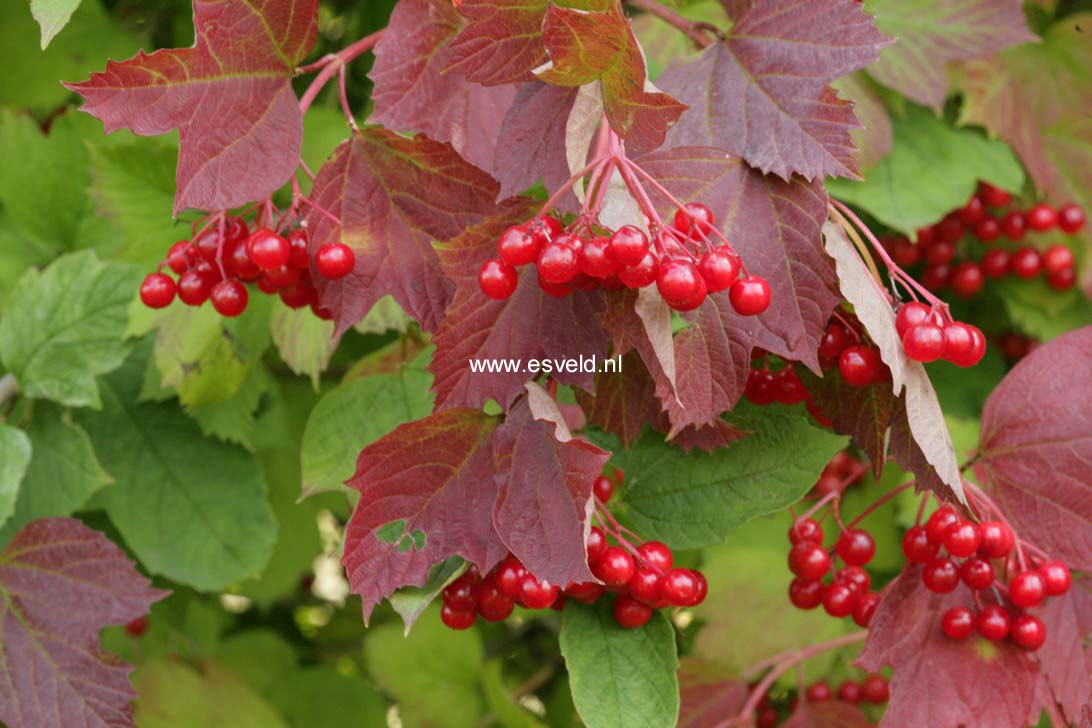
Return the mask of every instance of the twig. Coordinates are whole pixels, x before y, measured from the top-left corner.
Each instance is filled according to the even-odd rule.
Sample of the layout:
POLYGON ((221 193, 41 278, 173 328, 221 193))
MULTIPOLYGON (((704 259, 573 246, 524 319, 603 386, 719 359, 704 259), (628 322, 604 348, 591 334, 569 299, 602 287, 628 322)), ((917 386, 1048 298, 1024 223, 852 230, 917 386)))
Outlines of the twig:
POLYGON ((626 0, 629 5, 651 14, 681 31, 699 48, 706 48, 718 40, 723 39, 723 33, 717 28, 707 23, 689 20, 673 10, 662 5, 654 0, 626 0))
POLYGON ((15 374, 9 373, 0 378, 0 408, 7 404, 7 402, 16 396, 19 391, 19 387, 15 374))

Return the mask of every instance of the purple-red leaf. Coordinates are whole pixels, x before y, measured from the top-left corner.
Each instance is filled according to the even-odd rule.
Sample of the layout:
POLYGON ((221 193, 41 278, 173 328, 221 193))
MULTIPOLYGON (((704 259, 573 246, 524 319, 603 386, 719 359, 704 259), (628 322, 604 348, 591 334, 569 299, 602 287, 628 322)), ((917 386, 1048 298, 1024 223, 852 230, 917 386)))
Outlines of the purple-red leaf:
POLYGON ((681 660, 679 669, 680 709, 678 728, 715 728, 724 724, 725 719, 737 715, 742 709, 749 695, 749 687, 744 680, 725 674, 725 669, 690 656, 681 660))
POLYGON ((443 275, 432 242, 452 239, 494 213, 498 186, 488 175, 461 159, 450 146, 420 136, 410 139, 379 128, 365 128, 340 146, 319 171, 310 197, 325 213, 309 207, 308 218, 312 254, 324 243, 339 240, 354 249, 357 264, 351 275, 335 281, 317 280, 322 303, 334 313, 339 334, 362 319, 378 299, 389 294, 429 332, 438 329, 455 288, 443 275), (340 225, 335 224, 326 213, 338 218, 340 225))
POLYGON ((807 372, 798 373, 818 408, 831 422, 835 433, 852 436, 854 444, 868 456, 873 472, 877 478, 881 476, 887 453, 887 434, 898 402, 887 382, 874 383, 866 387, 850 387, 835 373, 831 370, 822 379, 807 372))
POLYGON ((873 724, 857 705, 841 701, 832 701, 813 703, 806 700, 800 700, 789 718, 782 724, 782 728, 871 728, 873 724))
MULTIPOLYGON (((1041 669, 1038 695, 1040 703, 1057 705, 1067 719, 1067 725, 1076 723, 1079 719, 1081 708, 1092 701, 1092 652, 1085 652, 1084 641, 1092 632, 1092 596, 1087 579, 1077 576, 1069 592, 1062 596, 1048 599, 1038 614, 1047 626, 1047 640, 1036 653, 1041 669)), ((1028 722, 1037 721, 1041 707, 1037 703, 1028 722)))
POLYGON ((108 133, 125 127, 142 136, 161 135, 178 128, 180 144, 175 208, 226 209, 265 197, 287 182, 297 167, 302 139, 302 117, 291 83, 294 68, 311 51, 317 33, 318 0, 194 0, 195 45, 191 48, 158 50, 150 55, 142 52, 122 63, 108 61, 105 73, 94 73, 88 81, 65 85, 86 99, 83 110, 102 120, 108 133))
MULTIPOLYGON (((763 171, 787 180, 794 172, 810 180, 831 176, 859 177, 850 132, 859 125, 850 104, 839 99, 828 83, 874 61, 887 41, 874 27, 871 19, 854 0, 766 0, 752 5, 741 14, 724 41, 712 45, 697 57, 672 66, 657 80, 662 88, 690 107, 670 133, 670 146, 705 145, 723 148, 763 171)), ((733 3, 728 11, 741 10, 743 3, 733 3)))
POLYGON ((1006 640, 995 644, 975 635, 964 641, 954 641, 944 635, 941 628, 941 617, 949 607, 973 604, 972 592, 961 584, 952 594, 942 595, 929 591, 922 582, 920 565, 904 571, 888 588, 870 624, 868 640, 856 664, 866 670, 877 673, 886 664, 894 670, 890 685, 890 700, 880 726, 928 726, 932 728, 959 728, 963 726, 990 726, 994 728, 1017 728, 1024 725, 1032 705, 1039 670, 1028 652, 1006 640))
POLYGON ((526 81, 532 77, 531 71, 547 60, 546 50, 541 40, 542 26, 550 0, 464 0, 458 4, 458 12, 466 18, 466 24, 450 42, 445 71, 462 74, 469 80, 487 85, 493 85, 526 81))
MULTIPOLYGON (((513 104, 505 116, 499 132, 493 163, 493 175, 501 183, 500 198, 507 198, 527 190, 540 180, 551 193, 570 179, 570 170, 566 154, 567 126, 579 89, 554 86, 534 81, 521 86, 513 104)), ((566 205, 577 205, 575 196, 570 192, 565 199, 566 205)))
POLYGON ((123 624, 147 613, 150 605, 168 594, 150 587, 147 579, 138 574, 125 554, 107 538, 74 519, 56 518, 33 521, 17 533, 0 557, 0 718, 8 726, 133 726, 132 701, 136 696, 128 681, 130 665, 100 650, 99 631, 104 627, 123 624))
POLYGON ((618 437, 624 447, 628 447, 639 438, 645 425, 663 420, 659 402, 655 395, 655 383, 637 352, 631 351, 622 357, 621 372, 599 373, 595 380, 594 395, 576 390, 577 401, 583 406, 589 422, 597 427, 618 437))
POLYGON ((1092 347, 1092 325, 1063 335, 1035 349, 1004 378, 987 400, 982 417, 978 469, 998 505, 1003 509, 1020 536, 1068 563, 1071 568, 1092 571, 1092 411, 1086 405, 1087 393, 1092 391, 1092 369, 1087 360, 1092 347))

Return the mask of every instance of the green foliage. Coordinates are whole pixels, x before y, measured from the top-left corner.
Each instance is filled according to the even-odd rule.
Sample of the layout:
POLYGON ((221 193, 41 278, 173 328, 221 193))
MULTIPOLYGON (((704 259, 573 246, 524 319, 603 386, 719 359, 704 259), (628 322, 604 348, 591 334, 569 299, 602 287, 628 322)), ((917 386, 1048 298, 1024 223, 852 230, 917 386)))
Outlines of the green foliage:
POLYGON ((15 428, 0 424, 0 525, 8 520, 14 511, 20 491, 20 485, 32 457, 31 442, 24 432, 15 428))
POLYGON ((138 725, 148 728, 183 728, 196 725, 221 727, 236 726, 271 728, 285 728, 286 724, 271 706, 255 691, 231 672, 215 662, 208 662, 193 667, 174 659, 165 658, 142 667, 134 677, 134 685, 143 699, 138 706, 136 718, 138 725))

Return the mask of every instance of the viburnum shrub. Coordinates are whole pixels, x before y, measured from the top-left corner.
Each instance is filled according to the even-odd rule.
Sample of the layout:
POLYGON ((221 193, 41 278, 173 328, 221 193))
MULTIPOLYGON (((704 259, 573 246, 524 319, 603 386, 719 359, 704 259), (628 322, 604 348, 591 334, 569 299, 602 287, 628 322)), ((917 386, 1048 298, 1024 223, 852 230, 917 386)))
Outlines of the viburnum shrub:
POLYGON ((0 6, 10 84, 0 85, 0 677, 0 723, 6 726, 525 726, 1007 728, 1092 725, 1092 313, 1088 208, 1092 201, 1092 17, 1085 2, 773 0, 671 3, 654 0, 336 0, 31 1, 0 6))

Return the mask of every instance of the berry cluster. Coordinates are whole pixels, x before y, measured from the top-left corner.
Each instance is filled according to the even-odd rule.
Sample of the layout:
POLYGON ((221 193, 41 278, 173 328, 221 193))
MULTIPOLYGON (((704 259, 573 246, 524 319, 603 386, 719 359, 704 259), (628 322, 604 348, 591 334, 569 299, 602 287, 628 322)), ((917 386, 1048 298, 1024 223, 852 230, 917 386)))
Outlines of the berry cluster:
POLYGON ((1036 568, 1018 570, 1004 587, 998 581, 993 560, 1000 560, 1007 567, 1016 544, 1015 535, 1006 523, 995 521, 974 523, 960 517, 954 509, 946 506, 933 513, 924 525, 911 528, 903 537, 902 548, 908 561, 923 565, 922 580, 927 589, 940 595, 953 592, 961 581, 974 591, 976 611, 964 606, 952 607, 943 615, 941 627, 945 635, 954 640, 965 640, 976 631, 984 638, 997 642, 1009 636, 1016 645, 1032 651, 1039 649, 1046 639, 1046 626, 1040 618, 1022 611, 1041 605, 1047 597, 1064 594, 1070 588, 1072 576, 1068 568, 1062 561, 1041 561, 1036 568), (987 596, 996 603, 985 604, 987 596), (939 555, 942 547, 948 556, 939 555))
POLYGON ((320 247, 312 261, 308 251, 307 231, 295 228, 283 236, 266 226, 251 231, 243 218, 222 216, 215 219, 192 239, 176 242, 156 272, 147 276, 140 289, 141 300, 149 308, 160 309, 170 305, 176 297, 188 306, 200 306, 210 299, 216 311, 225 317, 237 317, 245 311, 250 298, 245 283, 254 283, 262 293, 279 295, 284 303, 293 308, 311 307, 315 314, 324 319, 332 318, 329 311, 320 307, 312 278, 312 265, 317 274, 331 280, 342 278, 353 270, 356 261, 352 249, 342 243, 329 243, 320 247), (179 276, 177 282, 162 270, 165 266, 179 276))
POLYGON ((961 367, 968 367, 978 363, 986 352, 986 339, 981 330, 974 325, 948 319, 937 309, 916 301, 912 301, 901 305, 896 316, 896 328, 902 342, 907 357, 915 361, 926 363, 942 359, 961 367))
POLYGON ((771 369, 771 359, 763 349, 756 349, 752 355, 752 365, 745 384, 744 397, 753 403, 762 406, 778 403, 789 406, 804 403, 808 411, 819 425, 826 427, 832 426, 830 420, 820 411, 811 394, 800 379, 791 363, 779 369, 771 369))
POLYGON ((655 283, 664 300, 675 310, 686 311, 698 308, 710 293, 727 290, 732 307, 742 315, 757 315, 768 308, 771 296, 769 284, 761 277, 747 274, 740 258, 726 241, 717 245, 709 235, 715 234, 713 213, 701 203, 691 203, 676 212, 673 223, 661 225, 651 238, 637 226, 627 225, 615 231, 593 227, 582 217, 567 231, 555 217, 539 216, 527 223, 507 229, 498 240, 499 258, 486 261, 479 273, 479 287, 489 297, 500 300, 510 297, 518 285, 518 267, 534 263, 540 288, 547 294, 562 297, 576 290, 642 288, 655 283))
POLYGON ((814 493, 820 496, 825 496, 829 494, 841 494, 849 487, 863 482, 865 475, 868 471, 868 467, 864 462, 847 451, 841 451, 832 458, 824 468, 813 489, 814 493))
MULTIPOLYGON (((803 699, 810 703, 822 703, 834 700, 855 705, 867 704, 882 705, 889 701, 890 693, 887 679, 881 675, 869 675, 864 680, 858 681, 847 679, 840 683, 835 691, 826 680, 819 680, 812 683, 803 690, 803 699)), ((756 706, 755 721, 756 728, 774 728, 780 724, 782 711, 768 693, 763 695, 756 706)), ((796 709, 800 695, 792 697, 784 706, 785 712, 791 715, 796 709)))
POLYGON ((860 627, 867 627, 880 601, 880 595, 870 591, 871 577, 863 567, 871 560, 875 553, 875 542, 868 532, 862 529, 851 528, 842 532, 836 540, 833 556, 841 560, 844 566, 833 573, 831 580, 824 585, 823 578, 832 571, 832 554, 822 546, 824 536, 822 525, 810 518, 800 518, 795 521, 789 531, 789 539, 792 544, 788 559, 789 567, 796 577, 790 584, 789 593, 790 600, 797 608, 808 610, 822 606, 831 617, 842 618, 850 616, 860 627))
POLYGON ((959 297, 972 298, 982 290, 987 279, 1000 279, 1010 275, 1024 279, 1034 278, 1042 274, 1052 288, 1063 291, 1074 286, 1076 280, 1075 261, 1071 248, 1060 244, 1052 245, 1043 252, 1030 245, 1014 245, 1026 237, 1028 232, 1046 232, 1056 228, 1069 235, 1077 233, 1085 224, 1085 212, 1079 205, 1067 204, 1056 209, 1044 203, 1039 203, 1026 210, 1009 209, 1013 198, 1009 193, 982 182, 978 191, 963 207, 948 214, 939 223, 917 230, 916 243, 904 237, 895 237, 885 240, 885 246, 899 266, 908 267, 924 262, 920 280, 926 288, 936 291, 949 287, 959 297), (1007 246, 997 245, 1002 238, 1014 244, 1007 246), (962 243, 969 236, 980 244, 962 243))
POLYGON ((843 380, 852 387, 862 387, 890 378, 890 372, 882 360, 878 348, 866 341, 862 332, 858 330, 856 322, 838 314, 829 321, 819 346, 818 355, 822 369, 838 368, 843 380))

